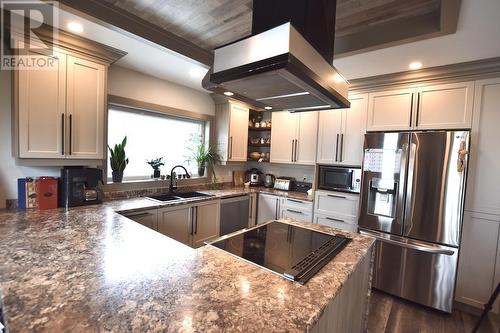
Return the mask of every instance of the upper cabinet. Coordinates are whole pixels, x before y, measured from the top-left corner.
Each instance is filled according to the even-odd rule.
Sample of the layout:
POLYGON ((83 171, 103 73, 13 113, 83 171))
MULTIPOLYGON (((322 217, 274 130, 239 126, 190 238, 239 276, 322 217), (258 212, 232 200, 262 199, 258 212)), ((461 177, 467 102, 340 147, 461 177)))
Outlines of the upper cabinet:
POLYGON ((272 113, 272 121, 273 127, 271 133, 271 145, 270 158, 271 162, 276 163, 314 165, 316 158, 317 131, 318 121, 318 112, 291 113, 284 111, 272 113))
POLYGON ((409 88, 369 93, 367 121, 367 131, 382 131, 428 129, 462 129, 471 127, 472 119, 474 88, 474 82, 463 82, 438 85, 429 85, 416 88, 409 88))
POLYGON ((247 161, 248 138, 249 109, 241 105, 231 102, 216 105, 216 121, 217 139, 223 162, 243 162, 247 161))
POLYGON ((350 95, 351 108, 347 109, 339 109, 319 112, 317 163, 324 164, 361 165, 363 150, 363 143, 366 126, 366 117, 368 101, 368 94, 350 95))
MULTIPOLYGON (((50 41, 54 44, 51 55, 36 54, 37 50, 30 52, 34 55, 52 58, 53 67, 27 70, 20 69, 15 71, 14 81, 17 142, 18 146, 17 153, 19 158, 54 159, 105 159, 104 129, 105 123, 107 65, 125 54, 121 51, 60 31, 58 40, 50 41)), ((13 36, 17 41, 20 36, 13 36)))
POLYGON ((483 213, 500 215, 500 175, 498 171, 498 165, 500 165, 500 156, 499 152, 500 134, 498 124, 500 124, 500 114, 499 110, 500 102, 500 78, 476 81, 474 104, 474 116, 473 125, 471 133, 471 141, 466 201, 466 210, 483 213))

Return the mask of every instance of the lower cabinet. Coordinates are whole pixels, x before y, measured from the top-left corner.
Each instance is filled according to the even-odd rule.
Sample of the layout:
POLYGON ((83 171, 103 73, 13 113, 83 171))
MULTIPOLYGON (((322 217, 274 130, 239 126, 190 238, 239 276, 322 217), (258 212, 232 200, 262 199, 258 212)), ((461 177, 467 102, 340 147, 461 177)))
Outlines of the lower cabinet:
POLYGON ((288 218, 296 220, 302 222, 313 223, 313 203, 309 201, 300 200, 291 198, 283 198, 280 205, 281 211, 280 218, 288 218))
POLYGON ((465 211, 463 225, 461 245, 459 255, 459 259, 457 285, 455 295, 456 300, 463 303, 480 308, 486 303, 494 290, 500 279, 500 258, 497 257, 500 252, 500 216, 473 212, 465 211))
POLYGON ((151 209, 153 210, 149 210, 131 213, 124 214, 126 217, 138 223, 156 231, 158 227, 158 220, 157 209, 151 209))
POLYGON ((324 191, 317 191, 316 193, 314 207, 314 223, 320 224, 335 228, 352 232, 357 232, 358 209, 359 203, 359 196, 360 195, 340 192, 324 191))
POLYGON ((259 224, 278 219, 280 218, 280 197, 275 195, 265 194, 260 193, 258 196, 257 222, 259 224))
POLYGON ((158 209, 158 226, 157 231, 167 236, 185 244, 196 248, 204 245, 204 242, 219 236, 219 201, 215 200, 195 205, 185 205, 158 209))
POLYGON ((317 213, 319 214, 315 214, 314 219, 314 223, 317 224, 328 226, 334 228, 351 232, 357 232, 357 224, 355 220, 343 219, 337 218, 323 214, 317 213))

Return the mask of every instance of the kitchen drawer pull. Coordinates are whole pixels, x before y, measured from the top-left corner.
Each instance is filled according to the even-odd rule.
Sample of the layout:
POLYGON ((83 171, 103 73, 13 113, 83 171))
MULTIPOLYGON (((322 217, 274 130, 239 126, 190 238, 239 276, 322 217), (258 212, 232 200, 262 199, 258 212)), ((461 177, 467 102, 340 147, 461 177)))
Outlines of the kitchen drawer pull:
POLYGON ((65 142, 65 114, 61 114, 62 138, 62 149, 61 154, 64 155, 65 153, 65 146, 64 148, 65 142))
POLYGON ((299 200, 293 199, 291 199, 287 198, 286 200, 291 202, 304 204, 304 202, 299 200))
POLYGON ((305 214, 303 212, 295 210, 289 209, 286 210, 289 212, 295 213, 298 214, 302 214, 300 215, 305 214))
POLYGON ((328 197, 337 198, 343 199, 347 199, 347 197, 338 195, 328 194, 327 195, 328 197))
POLYGON ((130 218, 135 218, 144 217, 148 216, 153 215, 153 214, 146 212, 144 213, 128 214, 124 215, 125 217, 130 218))
POLYGON ((329 217, 325 217, 325 219, 332 221, 337 222, 345 223, 345 220, 338 219, 329 217))

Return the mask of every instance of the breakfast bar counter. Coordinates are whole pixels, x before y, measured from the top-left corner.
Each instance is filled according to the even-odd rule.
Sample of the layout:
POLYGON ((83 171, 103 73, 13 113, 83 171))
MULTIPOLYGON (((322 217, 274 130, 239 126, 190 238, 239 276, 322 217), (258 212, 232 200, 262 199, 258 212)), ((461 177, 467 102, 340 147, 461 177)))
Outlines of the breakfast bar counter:
POLYGON ((32 331, 45 332, 130 332, 312 332, 340 331, 349 327, 351 332, 363 330, 370 282, 374 240, 369 237, 342 232, 324 226, 284 221, 325 232, 347 235, 353 241, 305 285, 292 282, 224 252, 210 245, 194 249, 134 222, 115 212, 151 207, 159 204, 144 198, 109 201, 99 205, 76 208, 39 211, 0 211, 0 290, 4 307, 3 312, 10 333, 32 331), (354 311, 349 311, 353 300, 361 302, 354 311))

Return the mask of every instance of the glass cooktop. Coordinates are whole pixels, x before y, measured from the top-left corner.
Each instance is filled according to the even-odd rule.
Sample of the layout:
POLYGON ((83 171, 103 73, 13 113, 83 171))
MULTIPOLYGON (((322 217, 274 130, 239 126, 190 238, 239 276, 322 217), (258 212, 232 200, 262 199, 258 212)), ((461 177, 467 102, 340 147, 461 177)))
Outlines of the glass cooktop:
POLYGON ((257 265, 276 273, 290 280, 305 283, 346 246, 350 239, 340 235, 331 235, 280 222, 276 221, 215 241, 210 244, 257 265))

